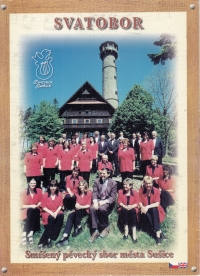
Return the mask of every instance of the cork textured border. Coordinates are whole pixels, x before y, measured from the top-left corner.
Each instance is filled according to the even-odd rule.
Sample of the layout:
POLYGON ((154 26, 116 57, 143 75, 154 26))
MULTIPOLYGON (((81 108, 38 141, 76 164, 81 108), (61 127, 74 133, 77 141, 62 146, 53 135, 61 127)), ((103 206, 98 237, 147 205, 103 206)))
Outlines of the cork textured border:
POLYGON ((0 108, 0 158, 1 191, 0 194, 0 221, 1 225, 0 238, 0 273, 3 274, 1 270, 5 266, 7 269, 6 275, 18 275, 22 276, 41 275, 184 275, 200 275, 199 261, 199 189, 199 127, 199 5, 197 0, 193 1, 185 0, 145 0, 141 1, 131 0, 103 0, 99 1, 95 0, 69 0, 65 1, 57 0, 36 0, 32 1, 26 0, 1 0, 0 5, 4 4, 8 5, 6 10, 0 9, 0 91, 1 95, 0 108), (15 137, 10 137, 9 128, 10 85, 9 62, 9 13, 38 13, 87 12, 166 12, 179 12, 183 11, 187 13, 187 67, 188 71, 187 80, 187 97, 188 105, 187 109, 188 127, 188 182, 188 252, 188 269, 181 270, 181 269, 174 270, 166 268, 166 263, 148 264, 135 263, 121 264, 111 263, 104 265, 96 263, 88 264, 10 264, 10 210, 9 206, 10 192, 10 158, 10 142, 15 137), (191 269, 192 266, 197 266, 197 271, 192 273, 191 269), (192 2, 197 7, 193 10, 189 8, 192 2))

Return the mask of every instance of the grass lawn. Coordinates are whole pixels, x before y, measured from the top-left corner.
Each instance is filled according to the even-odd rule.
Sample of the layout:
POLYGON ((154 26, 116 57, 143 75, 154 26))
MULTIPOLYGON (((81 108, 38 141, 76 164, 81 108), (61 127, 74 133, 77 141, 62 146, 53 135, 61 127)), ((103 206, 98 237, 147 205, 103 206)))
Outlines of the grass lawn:
MULTIPOLYGON (((167 214, 165 221, 161 225, 161 229, 167 238, 167 240, 162 242, 162 246, 157 246, 155 239, 151 237, 146 233, 137 229, 137 236, 138 242, 134 245, 131 239, 131 235, 125 242, 123 239, 123 233, 121 233, 117 225, 118 218, 117 209, 116 207, 110 215, 109 220, 110 234, 104 239, 98 238, 93 244, 89 243, 90 234, 88 220, 86 216, 82 221, 83 231, 78 237, 74 238, 70 235, 69 241, 69 245, 59 248, 60 252, 64 252, 73 250, 75 252, 82 252, 87 250, 100 252, 105 249, 108 252, 126 252, 128 253, 131 249, 135 252, 143 252, 147 250, 170 250, 170 251, 174 248, 176 237, 176 227, 177 229, 176 220, 176 212, 177 207, 176 205, 172 207, 168 207, 167 214)), ((42 234, 44 230, 44 226, 41 226, 41 230, 34 235, 34 244, 24 246, 18 245, 25 250, 38 251, 37 245, 42 234)), ((64 212, 64 223, 57 241, 62 237, 68 214, 71 212, 64 212)), ((141 184, 141 178, 137 176, 138 177, 134 177, 134 189, 138 189, 141 184)), ((55 246, 56 241, 53 241, 53 247, 49 249, 46 248, 44 249, 51 252, 59 250, 55 246)), ((93 182, 95 178, 95 175, 92 175, 90 179, 90 189, 92 189, 93 182)), ((26 182, 23 185, 25 189, 27 186, 26 182)), ((21 229, 24 223, 21 223, 21 229)))

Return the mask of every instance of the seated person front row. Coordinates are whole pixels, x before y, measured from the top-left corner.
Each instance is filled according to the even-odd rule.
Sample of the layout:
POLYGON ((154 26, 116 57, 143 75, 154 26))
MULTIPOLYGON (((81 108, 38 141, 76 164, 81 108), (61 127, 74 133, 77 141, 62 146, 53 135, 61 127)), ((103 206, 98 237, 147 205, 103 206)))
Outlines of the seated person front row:
MULTIPOLYGON (((57 248, 69 244, 69 238, 73 225, 74 227, 74 232, 71 236, 76 237, 82 232, 81 221, 84 216, 89 215, 91 227, 91 235, 89 242, 93 243, 98 237, 105 238, 109 233, 109 226, 108 217, 113 209, 116 200, 117 192, 117 185, 115 181, 110 178, 110 173, 109 169, 105 168, 100 171, 100 178, 95 180, 92 193, 88 188, 88 185, 86 181, 81 179, 78 183, 78 188, 75 194, 75 210, 70 214, 68 216, 63 236, 56 244, 57 248)), ((133 243, 137 243, 136 229, 137 219, 141 224, 145 216, 156 233, 156 240, 159 245, 162 237, 164 237, 160 230, 160 223, 165 219, 165 213, 160 204, 160 191, 156 188, 153 187, 153 179, 148 176, 144 176, 144 187, 139 190, 139 193, 131 188, 133 184, 132 179, 125 179, 124 182, 123 189, 118 192, 119 215, 124 228, 124 240, 128 239, 129 227, 132 231, 132 237, 133 243)), ((42 214, 43 222, 45 226, 45 230, 39 242, 39 248, 46 246, 50 248, 52 245, 52 240, 56 240, 60 232, 64 217, 62 212, 63 198, 62 193, 58 192, 57 181, 53 180, 51 183, 47 193, 37 200, 37 206, 42 205, 43 210, 42 214)), ((33 229, 24 230, 22 242, 28 240, 28 235, 33 236, 33 229)), ((28 194, 34 194, 34 187, 29 186, 26 193, 30 199, 33 197, 28 194)), ((23 204, 22 208, 32 209, 34 207, 30 206, 23 204)), ((31 237, 30 242, 34 241, 31 237)))

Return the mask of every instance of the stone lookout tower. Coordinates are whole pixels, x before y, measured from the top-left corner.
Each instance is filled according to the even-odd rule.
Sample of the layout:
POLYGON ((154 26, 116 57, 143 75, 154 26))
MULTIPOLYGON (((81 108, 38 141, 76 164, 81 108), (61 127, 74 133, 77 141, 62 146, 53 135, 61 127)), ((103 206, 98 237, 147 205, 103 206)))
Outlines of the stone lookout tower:
POLYGON ((115 42, 109 41, 105 41, 107 42, 102 43, 99 49, 100 49, 100 56, 102 60, 103 90, 103 97, 116 109, 118 106, 118 100, 117 79, 117 75, 116 60, 118 56, 118 46, 115 42))

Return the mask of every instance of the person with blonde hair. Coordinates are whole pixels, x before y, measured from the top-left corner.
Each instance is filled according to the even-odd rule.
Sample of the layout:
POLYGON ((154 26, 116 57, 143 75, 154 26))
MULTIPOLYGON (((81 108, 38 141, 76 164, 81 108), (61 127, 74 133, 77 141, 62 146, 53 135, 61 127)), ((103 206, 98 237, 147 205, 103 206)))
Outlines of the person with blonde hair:
POLYGON ((162 165, 158 165, 157 163, 158 157, 157 155, 152 155, 151 160, 151 165, 148 165, 146 168, 146 174, 147 176, 151 176, 153 179, 153 186, 157 188, 158 188, 158 182, 159 178, 163 175, 163 169, 162 165))

